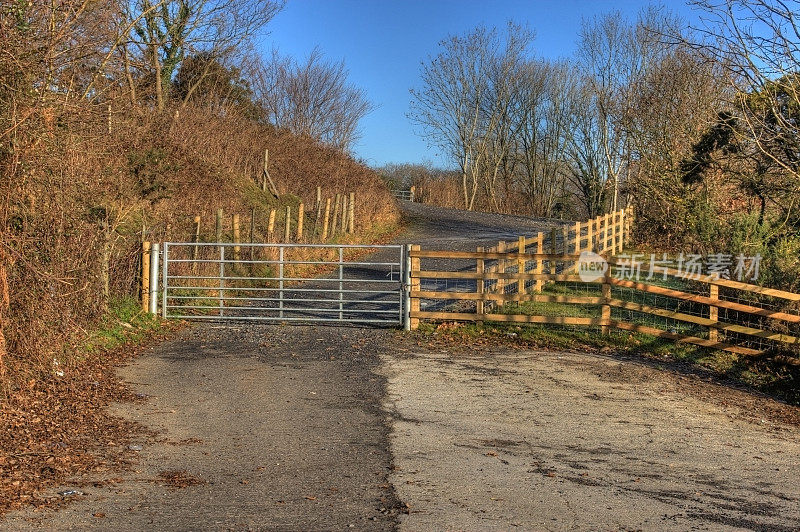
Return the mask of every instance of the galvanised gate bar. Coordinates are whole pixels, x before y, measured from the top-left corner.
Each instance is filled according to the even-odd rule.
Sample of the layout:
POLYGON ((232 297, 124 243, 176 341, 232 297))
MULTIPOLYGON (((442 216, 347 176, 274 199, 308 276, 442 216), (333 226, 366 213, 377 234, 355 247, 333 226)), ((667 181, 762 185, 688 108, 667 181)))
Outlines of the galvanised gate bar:
POLYGON ((405 248, 398 245, 247 244, 223 243, 172 243, 163 243, 162 254, 161 313, 166 318, 209 320, 254 320, 288 322, 342 322, 394 326, 403 324, 405 248))

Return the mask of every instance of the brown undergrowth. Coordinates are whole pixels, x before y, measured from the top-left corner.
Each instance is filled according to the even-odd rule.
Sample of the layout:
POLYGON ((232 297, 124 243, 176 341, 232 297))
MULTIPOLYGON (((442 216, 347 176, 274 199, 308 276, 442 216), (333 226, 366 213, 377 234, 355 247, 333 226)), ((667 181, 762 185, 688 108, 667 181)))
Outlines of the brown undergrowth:
MULTIPOLYGON (((110 414, 106 407, 113 402, 143 400, 115 375, 116 368, 136 355, 144 343, 156 340, 176 327, 138 313, 127 321, 120 321, 119 313, 103 322, 103 327, 87 335, 80 360, 64 365, 54 363, 51 371, 16 387, 0 405, 0 419, 3 429, 0 433, 0 514, 28 505, 39 507, 57 507, 71 497, 46 494, 46 489, 66 482, 77 487, 119 482, 116 472, 127 467, 134 458, 135 452, 127 448, 132 436, 147 432, 142 426, 110 414)), ((136 308, 136 302, 127 301, 123 306, 128 311, 136 308)))

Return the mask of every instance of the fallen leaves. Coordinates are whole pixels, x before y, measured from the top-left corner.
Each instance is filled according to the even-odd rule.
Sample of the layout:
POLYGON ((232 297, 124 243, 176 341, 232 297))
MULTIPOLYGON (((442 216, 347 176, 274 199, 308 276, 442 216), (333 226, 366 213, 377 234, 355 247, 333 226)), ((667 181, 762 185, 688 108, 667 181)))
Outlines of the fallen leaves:
POLYGON ((133 457, 127 446, 132 435, 145 433, 142 427, 109 414, 105 407, 110 403, 136 399, 131 390, 115 376, 115 367, 133 355, 131 348, 122 348, 116 351, 89 357, 78 371, 68 371, 65 377, 46 376, 27 380, 25 384, 8 394, 0 403, 0 480, 0 515, 28 504, 39 507, 61 504, 66 498, 44 495, 46 488, 62 484, 68 479, 77 479, 78 484, 95 482, 98 473, 127 467, 133 457))
POLYGON ((204 484, 206 482, 183 470, 166 470, 158 473, 158 478, 167 486, 174 489, 179 489, 191 486, 204 484))

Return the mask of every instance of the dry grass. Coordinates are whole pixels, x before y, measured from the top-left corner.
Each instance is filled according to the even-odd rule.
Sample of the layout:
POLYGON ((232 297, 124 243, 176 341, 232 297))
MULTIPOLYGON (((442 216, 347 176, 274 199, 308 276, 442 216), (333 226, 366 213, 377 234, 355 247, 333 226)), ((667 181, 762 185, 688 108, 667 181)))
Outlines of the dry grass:
POLYGON ((230 214, 240 213, 244 234, 248 233, 251 208, 256 208, 256 236, 265 239, 268 210, 282 205, 313 204, 317 186, 323 187, 323 197, 351 191, 356 193, 357 235, 370 236, 374 224, 390 229, 398 217, 385 185, 370 169, 335 150, 307 138, 299 138, 235 116, 218 116, 203 108, 185 108, 178 114, 159 114, 137 107, 112 110, 109 135, 109 116, 94 108, 38 110, 37 115, 48 117, 44 122, 31 121, 16 131, 16 150, 0 157, 4 172, 11 177, 0 185, 6 200, 2 214, 5 229, 0 237, 0 378, 5 398, 20 388, 21 384, 48 374, 55 359, 63 363, 75 356, 75 348, 106 311, 109 298, 136 295, 139 287, 139 252, 142 241, 190 240, 194 215, 203 215, 204 237, 213 237, 213 213, 220 207, 226 212, 226 233, 230 234, 230 214), (282 195, 276 199, 258 188, 265 148, 270 150, 270 173, 282 195))

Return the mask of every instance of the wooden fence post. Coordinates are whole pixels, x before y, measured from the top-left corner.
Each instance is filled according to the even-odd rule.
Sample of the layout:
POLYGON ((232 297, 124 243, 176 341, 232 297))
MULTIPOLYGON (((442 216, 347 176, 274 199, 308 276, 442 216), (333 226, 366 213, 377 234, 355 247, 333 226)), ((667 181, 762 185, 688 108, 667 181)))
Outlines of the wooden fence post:
POLYGON ((355 193, 351 191, 350 195, 349 208, 349 213, 348 217, 349 221, 349 225, 348 229, 350 234, 355 234, 354 213, 354 209, 355 193))
MULTIPOLYGON (((412 293, 420 291, 420 279, 419 275, 420 269, 420 259, 417 257, 412 257, 411 261, 410 282, 410 289, 412 293)), ((420 299, 417 297, 412 297, 410 301, 410 313, 420 312, 420 299)), ((410 327, 413 331, 419 327, 420 319, 412 316, 410 319, 410 327)), ((411 245, 411 251, 420 251, 420 245, 411 245)))
POLYGON ((239 245, 241 241, 240 238, 240 219, 238 214, 234 214, 232 218, 233 230, 234 254, 234 262, 240 262, 240 257, 241 248, 239 245))
POLYGON ((593 232, 594 227, 594 223, 592 219, 588 219, 586 223, 587 227, 587 251, 594 251, 593 232))
POLYGON ((254 243, 255 233, 255 222, 256 208, 251 206, 251 211, 250 226, 248 243, 251 244, 249 247, 249 260, 253 262, 255 255, 255 248, 252 244, 254 243))
POLYGON ((276 214, 276 209, 271 209, 269 216, 268 223, 268 240, 271 242, 274 238, 274 230, 276 214))
POLYGON ((300 241, 303 235, 304 215, 304 204, 300 203, 298 207, 297 235, 297 240, 300 241))
MULTIPOLYGON (((536 254, 544 254, 544 240, 542 232, 538 232, 536 239, 536 254)), ((543 261, 540 257, 536 262, 535 273, 539 275, 543 274, 543 261)), ((535 292, 542 292, 543 283, 541 279, 536 279, 535 284, 535 292)))
MULTIPOLYGON (((483 299, 485 292, 485 280, 484 276, 485 272, 485 264, 484 259, 480 258, 476 260, 476 273, 480 276, 476 279, 477 287, 476 285, 477 292, 482 298, 476 301, 476 312, 479 316, 485 314, 485 299, 483 299)), ((477 252, 484 252, 484 247, 477 247, 477 252)), ((483 324, 483 321, 479 319, 479 323, 483 324)))
POLYGON ((627 229, 626 225, 627 219, 625 209, 620 210, 620 223, 619 221, 620 229, 620 233, 619 252, 621 253, 624 249, 625 244, 627 243, 627 229))
POLYGON ((221 209, 217 209, 216 215, 215 232, 215 238, 218 243, 222 242, 223 222, 223 215, 224 217, 223 209, 219 208, 221 209))
POLYGON ((317 215, 319 218, 319 214, 321 207, 322 199, 321 188, 322 187, 318 186, 316 188, 316 200, 315 207, 317 211, 317 215))
POLYGON ((285 215, 284 238, 284 243, 289 243, 290 241, 291 222, 290 215, 291 209, 288 204, 285 208, 285 215))
MULTIPOLYGON (((518 272, 520 276, 519 280, 517 281, 518 285, 518 293, 522 294, 526 293, 524 280, 522 277, 525 273, 526 261, 519 257, 517 261, 518 265, 518 272)), ((518 238, 517 250, 519 254, 524 254, 526 251, 526 239, 523 235, 518 238)))
POLYGON ((341 195, 337 193, 335 196, 334 208, 332 220, 330 227, 330 235, 332 236, 335 234, 338 227, 337 223, 338 221, 338 216, 340 211, 341 205, 341 195))
POLYGON ((611 279, 610 266, 606 272, 605 271, 602 287, 602 297, 604 302, 601 308, 601 334, 606 335, 609 333, 609 327, 611 319, 611 309, 610 305, 611 297, 611 279))
POLYGON ((192 260, 197 260, 199 252, 199 248, 198 244, 200 239, 201 219, 201 216, 197 215, 194 219, 195 224, 194 241, 195 245, 193 248, 192 256, 192 260))
POLYGON ((328 234, 328 225, 330 213, 331 202, 331 198, 326 198, 326 204, 324 214, 323 228, 322 239, 323 241, 327 240, 328 234))
POLYGON ((581 225, 580 220, 574 224, 575 237, 574 246, 575 254, 581 254, 581 225))
MULTIPOLYGON (((713 300, 718 300, 719 294, 719 287, 714 284, 709 284, 709 298, 713 300)), ((715 322, 719 321, 718 320, 718 315, 719 311, 717 306, 709 305, 709 319, 715 322)), ((709 327, 709 340, 718 341, 718 330, 714 327, 709 327)))
MULTIPOLYGON (((506 281, 505 279, 497 278, 495 285, 495 292, 499 294, 505 294, 506 281)), ((506 258, 498 260, 496 271, 499 273, 504 274, 506 271, 506 258)), ((507 245, 505 241, 498 241, 497 252, 502 253, 506 253, 507 249, 507 245)))
POLYGON ((141 284, 141 304, 143 312, 149 312, 150 273, 150 255, 151 243, 146 241, 142 243, 142 261, 141 284))
POLYGON ((342 194, 342 207, 341 216, 340 231, 343 235, 347 229, 347 223, 348 203, 348 198, 347 194, 342 194))
MULTIPOLYGON (((320 225, 322 214, 322 203, 321 198, 317 201, 316 210, 316 215, 314 219, 314 223, 312 233, 312 241, 316 237, 320 235, 320 225)), ((318 192, 321 193, 320 187, 317 187, 318 192)))

